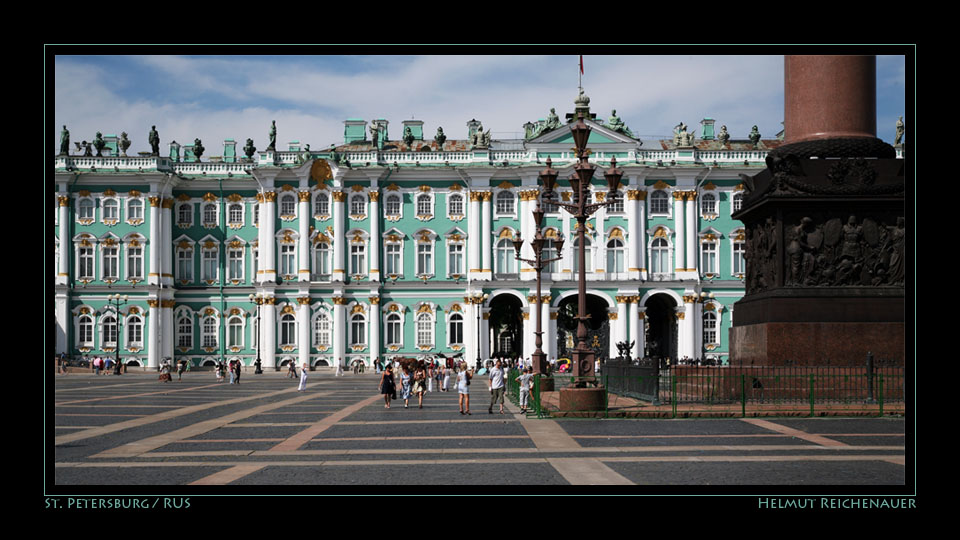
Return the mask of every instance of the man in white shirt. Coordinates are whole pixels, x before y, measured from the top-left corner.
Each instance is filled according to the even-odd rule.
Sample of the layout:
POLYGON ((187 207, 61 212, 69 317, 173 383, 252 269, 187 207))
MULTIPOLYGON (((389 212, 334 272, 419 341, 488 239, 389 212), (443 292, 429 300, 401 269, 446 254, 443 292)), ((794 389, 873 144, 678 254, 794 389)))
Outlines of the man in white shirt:
POLYGON ((499 410, 500 414, 504 414, 504 374, 501 361, 497 360, 495 367, 491 368, 489 372, 489 379, 491 395, 491 401, 488 409, 488 413, 493 414, 492 407, 499 399, 499 410))

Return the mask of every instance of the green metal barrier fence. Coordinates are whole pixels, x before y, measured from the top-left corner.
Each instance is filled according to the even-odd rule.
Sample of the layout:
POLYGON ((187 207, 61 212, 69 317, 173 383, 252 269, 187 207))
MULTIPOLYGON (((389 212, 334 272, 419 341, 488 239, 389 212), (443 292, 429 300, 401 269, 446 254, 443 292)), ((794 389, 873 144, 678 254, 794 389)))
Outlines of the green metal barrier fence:
MULTIPOLYGON (((597 388, 604 393, 603 409, 590 411, 566 411, 561 409, 559 395, 563 388, 575 385, 574 377, 555 374, 551 377, 554 390, 544 392, 540 376, 534 376, 529 402, 528 417, 656 417, 660 418, 773 416, 866 415, 903 414, 905 405, 903 368, 885 368, 873 373, 854 368, 749 368, 739 369, 719 368, 667 369, 648 377, 613 376, 601 374, 596 377, 597 388), (650 396, 647 389, 657 387, 656 396, 650 396), (643 394, 631 389, 644 388, 643 394)), ((519 403, 519 383, 511 376, 508 381, 508 397, 515 403, 519 403)))

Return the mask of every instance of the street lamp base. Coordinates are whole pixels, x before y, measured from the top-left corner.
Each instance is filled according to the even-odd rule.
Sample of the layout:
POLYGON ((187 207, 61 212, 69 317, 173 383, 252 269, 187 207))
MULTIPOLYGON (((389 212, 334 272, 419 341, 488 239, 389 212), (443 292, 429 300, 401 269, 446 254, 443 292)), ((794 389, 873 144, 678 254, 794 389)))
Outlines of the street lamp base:
POLYGON ((591 388, 562 388, 559 392, 559 406, 560 412, 577 411, 604 411, 606 408, 606 389, 600 386, 591 388))

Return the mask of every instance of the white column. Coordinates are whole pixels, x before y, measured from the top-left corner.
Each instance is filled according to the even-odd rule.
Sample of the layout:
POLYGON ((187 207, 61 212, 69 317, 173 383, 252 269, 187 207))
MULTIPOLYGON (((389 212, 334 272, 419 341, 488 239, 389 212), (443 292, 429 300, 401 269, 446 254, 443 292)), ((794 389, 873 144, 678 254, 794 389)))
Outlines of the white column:
POLYGON ((682 192, 676 190, 673 194, 674 200, 674 213, 673 218, 675 231, 674 244, 674 269, 675 273, 684 271, 686 267, 685 256, 686 251, 685 240, 685 230, 684 207, 682 192))
POLYGON ((161 353, 160 358, 173 358, 174 354, 174 349, 175 331, 173 309, 174 311, 175 301, 171 299, 160 301, 160 310, 161 318, 159 332, 161 345, 160 349, 161 353))
MULTIPOLYGON (((261 273, 259 282, 264 283, 271 283, 276 281, 276 200, 277 194, 273 192, 265 192, 263 196, 264 200, 260 210, 259 245, 258 252, 260 256, 259 267, 261 273)), ((268 332, 275 334, 275 330, 268 332)))
POLYGON ((477 314, 479 310, 479 305, 474 303, 471 298, 465 296, 464 301, 470 307, 465 311, 464 330, 464 355, 460 358, 469 364, 473 363, 477 357, 478 340, 477 327, 477 314))
POLYGON ((345 274, 344 258, 346 245, 346 240, 344 226, 344 203, 346 194, 341 191, 332 191, 334 240, 333 241, 333 266, 332 281, 345 281, 345 274))
POLYGON ((491 339, 488 316, 489 316, 489 308, 485 308, 481 307, 481 327, 480 352, 481 360, 484 362, 490 358, 491 351, 490 350, 491 339))
MULTIPOLYGON (((277 334, 275 297, 268 297, 263 299, 263 303, 261 307, 261 315, 262 317, 260 330, 262 338, 261 345, 261 351, 263 367, 272 369, 277 366, 276 355, 276 340, 277 334)), ((262 224, 263 215, 261 215, 261 226, 262 224)))
POLYGON ((333 357, 330 363, 335 366, 343 361, 345 349, 345 341, 348 334, 349 330, 345 323, 346 319, 346 298, 339 296, 333 297, 334 305, 333 346, 333 357))
POLYGON ((536 349, 535 341, 536 337, 535 333, 536 327, 536 311, 537 305, 535 301, 535 295, 528 295, 528 299, 529 305, 527 309, 523 311, 526 318, 523 321, 523 347, 521 353, 522 357, 521 360, 525 360, 532 357, 533 353, 536 349), (534 301, 530 301, 529 298, 534 298, 534 301))
POLYGON ((56 322, 57 326, 56 339, 56 347, 55 352, 58 354, 62 352, 69 354, 71 353, 71 345, 67 338, 72 321, 69 310, 69 291, 63 290, 56 294, 56 322))
POLYGON ((548 315, 546 327, 548 328, 547 335, 549 339, 548 343, 549 347, 544 348, 548 361, 557 357, 557 321, 556 317, 558 313, 557 308, 548 308, 548 315))
POLYGON ((310 191, 299 191, 298 214, 298 233, 300 237, 298 247, 298 282, 310 282, 310 225, 311 221, 310 204, 310 191))
POLYGON ((298 363, 301 367, 306 362, 310 366, 310 353, 311 349, 310 330, 311 326, 310 315, 309 296, 297 297, 298 305, 298 312, 297 316, 298 320, 298 363))
POLYGON ((148 326, 147 330, 148 334, 147 352, 148 354, 146 367, 151 368, 156 368, 159 364, 159 360, 161 352, 161 344, 159 330, 161 312, 159 300, 149 299, 147 301, 149 307, 147 317, 148 326))
MULTIPOLYGON (((628 316, 629 296, 621 296, 616 296, 617 306, 617 321, 615 326, 616 330, 615 334, 617 342, 625 342, 629 343, 627 328, 628 326, 628 316)), ((619 350, 614 347, 612 350, 614 353, 619 354, 619 350)), ((635 354, 631 350, 631 355, 635 354)), ((616 355, 611 355, 612 359, 616 355)))
MULTIPOLYGON (((593 242, 595 249, 593 250, 594 258, 594 263, 592 267, 597 270, 605 270, 601 277, 608 280, 611 270, 607 267, 606 248, 607 237, 604 225, 606 214, 606 207, 601 207, 595 215, 595 224, 597 233, 593 242)), ((593 193, 596 197, 597 192, 593 193)))
MULTIPOLYGON (((537 190, 520 191, 520 199, 519 218, 521 225, 521 235, 524 241, 521 251, 521 257, 532 261, 535 257, 531 243, 535 235, 535 225, 532 213, 535 207, 536 203, 537 190)), ((536 272, 530 265, 518 261, 518 266, 520 270, 520 279, 525 280, 536 280, 536 272)))
MULTIPOLYGON (((150 209, 149 210, 149 216, 150 224, 149 228, 150 240, 147 249, 150 251, 147 281, 147 285, 158 285, 160 281, 161 265, 161 256, 163 251, 172 249, 172 247, 162 242, 162 237, 160 229, 160 210, 161 198, 157 196, 148 197, 150 209)), ((64 246, 62 238, 60 244, 64 246)), ((61 217, 61 223, 64 221, 61 217)))
POLYGON ((550 300, 551 296, 548 294, 543 294, 543 303, 541 307, 541 327, 543 332, 542 341, 542 349, 548 359, 555 354, 556 340, 555 334, 550 331, 551 326, 550 315, 550 300))
POLYGON ((645 323, 645 314, 646 308, 642 306, 639 306, 639 297, 638 297, 631 306, 631 310, 636 310, 636 317, 635 315, 637 334, 631 339, 636 341, 634 348, 634 357, 643 357, 645 350, 645 331, 644 327, 645 323))
POLYGON ((369 280, 379 282, 380 278, 379 263, 379 257, 382 247, 382 241, 379 230, 380 221, 379 202, 379 190, 376 187, 369 192, 370 208, 369 216, 370 222, 369 268, 369 280))
MULTIPOLYGON (((372 296, 369 298, 370 304, 370 310, 368 314, 368 321, 370 338, 369 343, 369 365, 373 366, 376 358, 380 356, 381 341, 380 336, 381 315, 379 306, 380 300, 380 296, 372 296)), ((379 245, 378 247, 370 251, 378 251, 379 245)))
POLYGON ((481 245, 481 253, 482 271, 484 274, 484 279, 491 280, 493 271, 492 269, 491 258, 492 253, 491 248, 492 233, 491 214, 491 206, 492 192, 486 190, 482 195, 481 212, 482 216, 481 245))
POLYGON ((696 272, 698 266, 697 261, 697 241, 698 237, 696 202, 696 191, 690 191, 686 193, 686 256, 686 270, 689 272, 696 272))
MULTIPOLYGON (((158 250, 161 252, 160 259, 160 281, 166 286, 173 286, 173 257, 172 234, 173 221, 172 216, 172 210, 175 199, 169 198, 161 201, 160 221, 161 219, 159 242, 155 242, 151 238, 151 250, 158 250)), ((172 355, 172 340, 170 352, 172 355)))
POLYGON ((479 273, 482 272, 482 264, 481 253, 482 247, 481 224, 481 199, 480 192, 471 191, 470 196, 470 204, 468 220, 469 272, 469 279, 479 279, 479 273))
POLYGON ((635 342, 634 347, 631 351, 633 358, 642 357, 643 349, 640 345, 642 340, 643 332, 642 319, 640 319, 638 311, 640 296, 629 296, 625 298, 626 302, 625 307, 627 308, 629 320, 629 333, 627 339, 628 342, 632 341, 635 342))
POLYGON ((619 314, 619 306, 612 312, 608 306, 608 324, 611 330, 609 333, 608 342, 608 351, 607 358, 608 360, 616 358, 619 353, 615 343, 620 342, 619 335, 620 325, 622 319, 619 314))
POLYGON ((695 315, 694 310, 695 304, 694 297, 685 295, 682 311, 684 318, 679 321, 680 325, 678 349, 678 357, 682 358, 686 357, 690 358, 694 358, 694 331, 695 315))

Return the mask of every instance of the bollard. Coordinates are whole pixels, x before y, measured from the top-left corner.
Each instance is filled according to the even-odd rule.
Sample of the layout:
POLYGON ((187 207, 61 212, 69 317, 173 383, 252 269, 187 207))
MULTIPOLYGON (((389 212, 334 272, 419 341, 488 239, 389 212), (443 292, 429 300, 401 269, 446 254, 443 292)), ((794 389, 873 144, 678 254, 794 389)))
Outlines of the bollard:
POLYGON ((867 352, 867 391, 868 393, 866 401, 867 404, 872 404, 876 403, 873 390, 874 374, 874 360, 872 352, 867 352))

